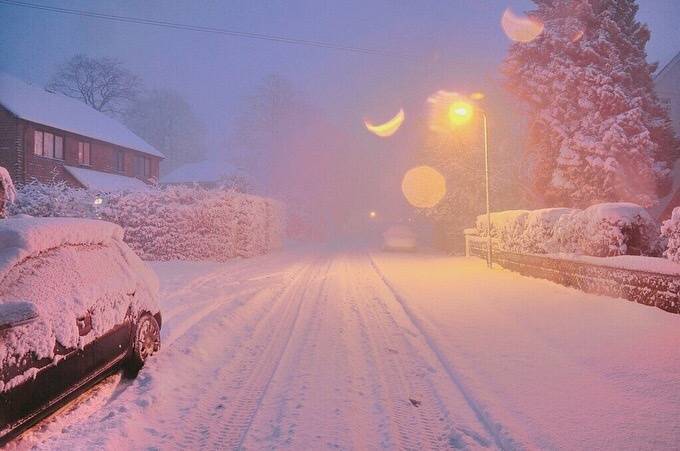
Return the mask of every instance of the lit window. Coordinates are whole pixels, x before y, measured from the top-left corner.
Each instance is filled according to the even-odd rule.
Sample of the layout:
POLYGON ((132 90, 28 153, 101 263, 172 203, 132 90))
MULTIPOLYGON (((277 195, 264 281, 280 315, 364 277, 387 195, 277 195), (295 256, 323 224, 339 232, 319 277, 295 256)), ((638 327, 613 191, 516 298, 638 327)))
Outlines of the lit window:
POLYGON ((37 155, 50 158, 62 159, 64 158, 63 151, 63 137, 48 132, 38 131, 34 131, 34 154, 37 155))
POLYGON ((54 150, 54 157, 58 159, 64 159, 63 146, 63 137, 55 135, 54 150))
POLYGON ((48 132, 44 132, 43 147, 43 156, 51 158, 54 158, 54 135, 48 132))
POLYGON ((40 131, 34 131, 34 154, 37 155, 42 155, 43 141, 43 133, 40 131))
POLYGON ((87 165, 87 166, 91 165, 91 157, 90 142, 78 142, 78 161, 80 165, 87 165))

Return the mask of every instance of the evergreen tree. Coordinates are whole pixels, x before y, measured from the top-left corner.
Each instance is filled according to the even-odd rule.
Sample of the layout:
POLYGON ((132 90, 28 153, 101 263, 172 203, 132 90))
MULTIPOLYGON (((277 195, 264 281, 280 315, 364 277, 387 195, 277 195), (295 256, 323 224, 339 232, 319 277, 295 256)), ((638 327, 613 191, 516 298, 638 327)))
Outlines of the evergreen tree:
POLYGON ((638 9, 635 0, 533 0, 538 8, 529 14, 544 24, 544 31, 534 40, 527 43, 513 43, 504 67, 510 89, 529 106, 531 155, 533 190, 544 195, 544 202, 552 205, 583 206, 604 201, 631 201, 646 206, 654 205, 669 173, 669 164, 677 155, 677 145, 668 116, 654 93, 652 77, 656 64, 647 64, 645 47, 650 35, 648 28, 634 19, 638 9))

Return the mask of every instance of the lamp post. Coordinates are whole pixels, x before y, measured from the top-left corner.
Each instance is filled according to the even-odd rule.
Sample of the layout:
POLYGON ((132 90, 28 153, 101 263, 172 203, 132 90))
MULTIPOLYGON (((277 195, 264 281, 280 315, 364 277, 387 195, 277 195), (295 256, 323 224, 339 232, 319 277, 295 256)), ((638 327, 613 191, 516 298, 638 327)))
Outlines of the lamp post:
MULTIPOLYGON (((488 128, 486 112, 480 108, 476 108, 482 115, 484 142, 485 168, 485 189, 486 205, 487 227, 487 266, 492 269, 492 251, 491 228, 490 199, 489 176, 489 162, 488 139, 488 128)), ((449 109, 449 120, 455 125, 459 125, 469 121, 474 113, 475 108, 469 103, 463 101, 453 102, 449 109)))

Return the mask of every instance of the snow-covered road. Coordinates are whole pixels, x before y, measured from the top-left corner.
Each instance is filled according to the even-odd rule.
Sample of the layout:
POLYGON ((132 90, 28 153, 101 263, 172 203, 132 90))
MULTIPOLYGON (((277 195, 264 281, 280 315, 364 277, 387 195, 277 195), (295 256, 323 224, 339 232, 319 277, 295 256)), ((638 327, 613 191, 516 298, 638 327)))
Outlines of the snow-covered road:
POLYGON ((291 251, 227 264, 170 262, 153 264, 162 281, 163 349, 132 382, 113 376, 9 447, 56 449, 327 449, 365 449, 518 448, 579 449, 674 448, 680 441, 680 317, 626 301, 590 295, 498 269, 489 272, 481 260, 439 256, 329 251, 291 251))

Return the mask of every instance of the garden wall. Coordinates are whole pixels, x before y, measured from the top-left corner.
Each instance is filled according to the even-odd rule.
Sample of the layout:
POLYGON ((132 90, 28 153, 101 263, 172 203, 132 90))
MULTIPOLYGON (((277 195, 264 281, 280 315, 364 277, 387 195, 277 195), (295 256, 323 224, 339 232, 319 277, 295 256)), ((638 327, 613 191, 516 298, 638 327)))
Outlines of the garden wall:
MULTIPOLYGON (((598 262, 580 261, 576 258, 559 258, 548 255, 524 254, 494 249, 492 261, 505 268, 517 272, 523 275, 545 279, 590 293, 622 298, 642 304, 656 307, 675 314, 680 314, 680 266, 676 274, 671 271, 658 272, 626 268, 605 264, 604 260, 614 260, 618 258, 589 258, 598 262)), ((486 239, 473 234, 468 230, 465 235, 467 255, 486 258, 487 246, 486 239)), ((642 262, 648 262, 650 257, 636 257, 642 262)), ((669 262, 664 259, 654 259, 667 266, 669 262)))

